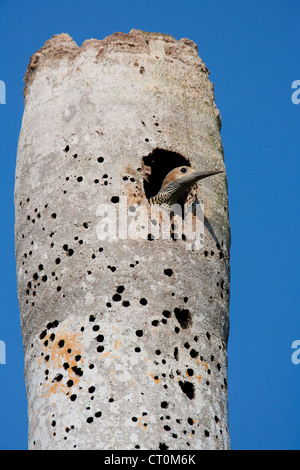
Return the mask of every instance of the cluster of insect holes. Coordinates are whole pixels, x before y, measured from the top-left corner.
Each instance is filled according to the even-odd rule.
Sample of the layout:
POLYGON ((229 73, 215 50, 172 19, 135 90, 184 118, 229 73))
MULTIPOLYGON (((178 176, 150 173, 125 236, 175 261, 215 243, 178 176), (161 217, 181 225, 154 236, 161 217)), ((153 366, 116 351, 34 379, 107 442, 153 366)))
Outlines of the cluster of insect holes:
MULTIPOLYGON (((105 339, 103 334, 99 332, 100 328, 99 324, 95 323, 97 318, 95 315, 89 315, 89 321, 92 325, 92 331, 96 334, 95 339, 97 345, 96 348, 99 353, 104 352, 105 348, 103 344, 105 339)), ((55 333, 53 332, 45 339, 50 329, 56 329, 59 325, 58 319, 47 324, 46 329, 41 332, 40 339, 46 347, 55 341, 55 333)), ((187 329, 191 320, 188 309, 181 309, 175 308, 174 313, 181 327, 187 329)), ((168 413, 166 416, 161 415, 160 420, 168 422, 163 427, 166 432, 171 432, 172 438, 177 439, 178 435, 178 431, 172 432, 171 417, 168 413)), ((193 389, 185 386, 190 383, 179 381, 179 384, 183 391, 190 399, 194 398, 193 389)), ((89 424, 93 423, 94 419, 102 417, 102 411, 98 410, 93 414, 87 417, 85 421, 89 424)), ((77 376, 82 377, 84 372, 79 366, 71 366, 72 370, 77 376)), ((88 385, 88 392, 92 402, 96 390, 96 386, 88 385)), ((166 325, 167 319, 171 317, 171 313, 166 310, 162 312, 164 318, 160 321, 166 325)), ((58 373, 51 382, 60 382, 64 379, 64 374, 58 373)), ((56 425, 55 414, 53 414, 51 424, 53 431, 53 435, 56 436, 56 425)), ((169 402, 165 400, 161 402, 161 408, 166 411, 169 406, 169 402)), ((60 339, 57 343, 58 348, 62 348, 66 345, 64 339, 60 339)), ((76 401, 77 397, 76 393, 68 393, 69 397, 72 402, 76 401)), ((66 386, 71 389, 74 385, 74 381, 70 379, 66 381, 66 386)), ((192 418, 188 418, 187 422, 191 427, 198 421, 192 418)), ((74 425, 65 427, 66 434, 75 429, 74 425)), ((191 357, 197 357, 199 353, 193 348, 190 353, 191 357)), ((143 330, 136 330, 136 336, 140 338, 143 336, 143 330)), ((70 363, 66 362, 62 365, 66 372, 70 367, 70 363)), ((159 449, 166 449, 169 447, 164 443, 159 443, 159 449)), ((178 348, 174 348, 174 359, 178 360, 178 348)), ((176 426, 186 422, 176 417, 176 426)), ((82 355, 76 354, 74 358, 76 362, 80 361, 82 355)), ((189 435, 195 435, 196 430, 192 427, 189 431, 189 435)), ((122 293, 124 290, 124 286, 118 286, 117 291, 122 293)), ((153 320, 152 325, 156 327, 159 323, 159 320, 153 320)), ((190 367, 187 371, 190 377, 193 375, 193 371, 190 367)), ((204 436, 210 437, 210 432, 204 429, 204 436)), ((156 356, 161 356, 161 352, 158 348, 155 352, 156 356)), ((93 363, 89 363, 89 368, 91 371, 95 367, 93 363)), ((138 422, 137 416, 132 416, 132 422, 138 422)), ((45 369, 46 381, 49 376, 49 370, 45 369)), ((50 358, 49 354, 44 357, 45 362, 48 362, 50 358)), ((72 349, 68 347, 67 354, 72 355, 72 349)), ((109 397, 108 402, 113 403, 114 397, 109 397)), ((148 426, 147 418, 143 424, 144 428, 148 426)), ((147 300, 144 298, 142 304, 147 305, 147 300)), ((215 416, 216 423, 219 423, 219 417, 215 416)), ((177 326, 174 330, 178 333, 180 331, 177 326)), ((136 352, 140 352, 141 348, 135 348, 136 352)), ((147 417, 147 412, 143 412, 143 417, 147 417)), ((185 436, 188 432, 185 428, 183 432, 185 436)), ((207 339, 210 340, 210 334, 207 332, 207 339)), ((185 343, 185 347, 189 349, 190 345, 185 343)), ((86 327, 80 327, 83 333, 86 327)), ((194 341, 198 342, 198 337, 194 337, 194 341)), ((190 446, 190 442, 186 441, 187 446, 190 446)), ((173 374, 170 374, 170 378, 174 378, 173 374)), ((166 363, 164 358, 161 363, 166 363)), ((176 373, 180 376, 180 370, 176 373)), ((163 372, 162 377, 167 376, 163 372)), ((67 440, 67 434, 63 438, 67 440)), ((141 447, 137 444, 136 449, 141 447)), ((89 404, 87 410, 91 409, 89 404)), ((201 356, 199 360, 204 360, 201 356)), ((168 388, 165 383, 164 388, 168 388)), ((212 362, 215 359, 211 357, 212 362)), ((78 390, 82 390, 81 386, 78 390)), ((184 302, 187 302, 187 297, 184 302)), ((158 379, 158 376, 153 378, 158 379)))

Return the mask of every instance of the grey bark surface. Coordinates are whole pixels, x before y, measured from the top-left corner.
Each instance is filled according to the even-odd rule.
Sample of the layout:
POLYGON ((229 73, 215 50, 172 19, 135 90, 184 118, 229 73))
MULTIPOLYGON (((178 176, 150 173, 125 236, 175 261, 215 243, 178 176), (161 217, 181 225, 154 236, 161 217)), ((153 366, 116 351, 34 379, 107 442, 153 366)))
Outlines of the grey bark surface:
POLYGON ((229 327, 229 259, 230 233, 228 217, 227 182, 225 174, 208 178, 199 184, 198 200, 204 207, 205 224, 203 246, 200 250, 187 250, 184 240, 115 239, 98 240, 99 204, 110 204, 113 213, 123 195, 132 204, 149 205, 144 190, 151 167, 150 156, 165 150, 169 159, 182 157, 194 168, 201 170, 225 169, 220 132, 220 119, 208 70, 199 57, 196 45, 188 39, 177 40, 167 35, 132 30, 129 34, 116 33, 102 40, 86 40, 80 48, 67 34, 55 35, 31 58, 25 78, 25 106, 18 146, 15 191, 15 235, 18 290, 25 358, 25 375, 28 401, 30 449, 229 449, 227 389, 227 343, 229 327))

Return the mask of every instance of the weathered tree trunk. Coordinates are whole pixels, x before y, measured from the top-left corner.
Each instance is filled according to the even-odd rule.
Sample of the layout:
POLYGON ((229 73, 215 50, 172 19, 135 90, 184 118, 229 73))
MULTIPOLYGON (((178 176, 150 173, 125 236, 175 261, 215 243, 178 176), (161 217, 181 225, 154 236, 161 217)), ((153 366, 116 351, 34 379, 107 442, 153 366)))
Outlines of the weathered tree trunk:
POLYGON ((25 372, 29 411, 29 447, 39 449, 229 449, 227 394, 227 355, 229 287, 229 234, 226 174, 208 178, 199 184, 198 200, 204 208, 204 233, 200 235, 201 249, 189 249, 185 239, 151 239, 143 227, 139 227, 144 238, 128 237, 135 229, 135 204, 149 208, 147 199, 158 190, 163 177, 174 167, 186 164, 200 170, 224 169, 219 113, 214 102, 213 86, 208 79, 208 71, 198 55, 196 45, 186 38, 178 41, 167 35, 132 30, 129 34, 117 33, 103 40, 87 40, 80 48, 65 34, 54 36, 31 59, 25 79, 25 108, 19 142, 15 189, 17 278, 25 356, 25 372), (107 226, 109 238, 101 239, 104 208, 108 208, 107 222, 121 211, 126 222, 125 196, 130 207, 127 216, 131 227, 127 233, 120 221, 107 226))

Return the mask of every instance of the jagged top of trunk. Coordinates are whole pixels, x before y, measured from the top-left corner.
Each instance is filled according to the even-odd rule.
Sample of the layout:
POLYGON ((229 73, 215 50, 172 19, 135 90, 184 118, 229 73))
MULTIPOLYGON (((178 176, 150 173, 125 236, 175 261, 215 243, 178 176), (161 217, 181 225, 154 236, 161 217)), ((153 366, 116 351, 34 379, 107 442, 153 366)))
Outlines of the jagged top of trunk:
POLYGON ((195 64, 201 67, 201 69, 209 75, 209 71, 201 59, 198 54, 197 46, 191 39, 183 38, 178 41, 170 35, 156 32, 147 32, 135 29, 131 29, 130 33, 117 32, 101 40, 95 39, 91 39, 84 41, 80 48, 76 43, 67 33, 62 33, 54 36, 45 42, 44 46, 32 55, 30 59, 25 76, 24 97, 26 98, 27 92, 33 80, 38 69, 56 60, 67 59, 73 61, 80 54, 86 51, 87 48, 97 48, 97 58, 106 58, 110 52, 122 52, 143 53, 150 54, 153 43, 161 42, 162 47, 158 48, 154 47, 156 59, 160 59, 162 54, 170 61, 178 60, 188 64, 195 64))

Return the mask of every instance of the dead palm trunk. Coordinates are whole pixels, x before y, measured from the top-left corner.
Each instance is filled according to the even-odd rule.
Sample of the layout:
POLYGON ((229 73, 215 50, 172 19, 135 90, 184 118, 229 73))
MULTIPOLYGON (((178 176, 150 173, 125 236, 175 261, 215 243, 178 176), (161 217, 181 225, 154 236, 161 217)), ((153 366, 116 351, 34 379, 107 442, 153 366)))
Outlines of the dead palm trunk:
POLYGON ((197 249, 188 247, 186 239, 150 239, 149 228, 137 222, 137 212, 143 208, 149 209, 148 199, 156 193, 167 171, 184 164, 203 171, 224 169, 219 113, 214 102, 213 86, 208 79, 208 71, 199 57, 194 43, 186 38, 178 41, 167 35, 132 30, 129 34, 117 33, 103 40, 88 40, 79 48, 66 33, 53 37, 31 58, 25 78, 25 108, 19 141, 15 191, 16 223, 15 227, 18 288, 25 356, 25 371, 29 412, 29 447, 39 449, 229 449, 227 394, 227 359, 230 232, 228 218, 227 187, 225 174, 208 178, 199 184, 198 202, 204 209, 204 231, 200 236, 197 249), (140 231, 140 237, 127 235, 140 231))

